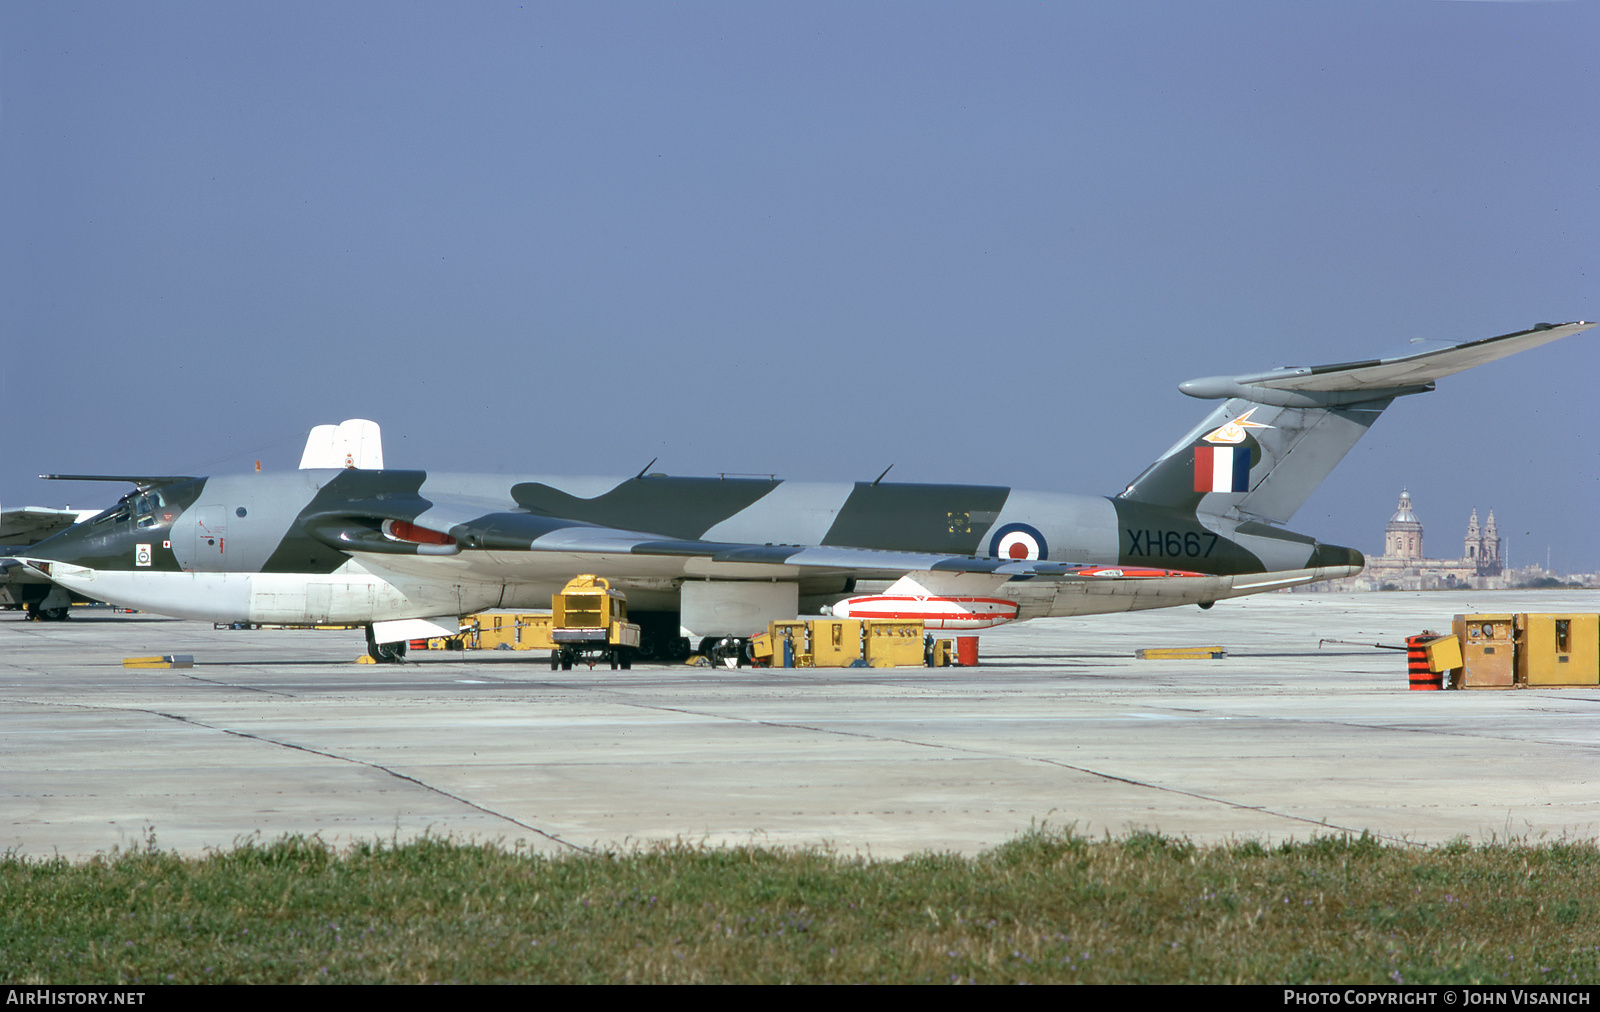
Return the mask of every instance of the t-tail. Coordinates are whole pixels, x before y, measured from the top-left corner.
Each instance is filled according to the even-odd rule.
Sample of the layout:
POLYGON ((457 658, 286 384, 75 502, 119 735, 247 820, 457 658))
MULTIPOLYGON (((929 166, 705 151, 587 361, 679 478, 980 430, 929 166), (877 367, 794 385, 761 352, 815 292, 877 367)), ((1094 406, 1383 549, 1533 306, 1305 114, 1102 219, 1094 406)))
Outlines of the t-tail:
POLYGON ((1223 399, 1223 403, 1140 475, 1116 500, 1197 515, 1276 525, 1285 524, 1395 398, 1433 390, 1437 379, 1587 330, 1596 324, 1581 321, 1559 325, 1541 324, 1524 331, 1400 357, 1303 368, 1286 368, 1251 375, 1194 379, 1180 385, 1181 392, 1202 399, 1223 399))

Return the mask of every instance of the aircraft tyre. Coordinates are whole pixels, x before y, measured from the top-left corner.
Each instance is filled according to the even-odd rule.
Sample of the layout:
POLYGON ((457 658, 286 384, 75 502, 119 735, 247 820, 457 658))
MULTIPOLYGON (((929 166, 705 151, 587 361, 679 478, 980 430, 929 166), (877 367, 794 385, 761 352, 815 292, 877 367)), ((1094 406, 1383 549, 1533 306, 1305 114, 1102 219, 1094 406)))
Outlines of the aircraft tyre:
POLYGON ((381 644, 377 643, 375 637, 372 625, 365 626, 368 648, 367 653, 375 663, 384 664, 402 662, 407 652, 407 642, 403 641, 381 644))

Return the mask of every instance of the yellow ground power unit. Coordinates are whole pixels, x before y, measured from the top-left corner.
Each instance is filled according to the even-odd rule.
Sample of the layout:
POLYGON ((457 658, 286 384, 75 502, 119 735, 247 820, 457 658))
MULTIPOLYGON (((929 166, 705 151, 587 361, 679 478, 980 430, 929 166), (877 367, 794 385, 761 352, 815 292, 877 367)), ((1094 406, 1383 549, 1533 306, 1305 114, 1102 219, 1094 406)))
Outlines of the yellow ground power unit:
POLYGON ((1600 685, 1600 614, 1517 614, 1515 622, 1516 656, 1516 682, 1528 685, 1600 685))
POLYGON ((808 642, 810 624, 802 620, 782 620, 770 622, 767 635, 770 646, 770 663, 772 667, 810 667, 814 665, 808 642))
POLYGON ((1455 684, 1462 688, 1509 688, 1515 684, 1513 618, 1512 614, 1459 614, 1454 617, 1453 631, 1459 643, 1462 657, 1461 673, 1455 684))
POLYGON ((864 628, 864 656, 868 667, 890 667, 923 666, 926 662, 924 622, 919 619, 867 619, 864 628))
POLYGON ((497 649, 549 651, 556 647, 551 634, 553 615, 542 613, 486 612, 467 617, 468 630, 465 644, 468 649, 497 649))
POLYGON ((574 663, 585 658, 607 660, 613 668, 631 668, 632 659, 640 643, 640 626, 627 622, 626 596, 611 588, 608 579, 585 573, 569 581, 562 591, 552 597, 551 669, 570 670, 574 663))
POLYGON ((847 667, 862 659, 862 619, 819 619, 811 622, 811 653, 815 667, 847 667))

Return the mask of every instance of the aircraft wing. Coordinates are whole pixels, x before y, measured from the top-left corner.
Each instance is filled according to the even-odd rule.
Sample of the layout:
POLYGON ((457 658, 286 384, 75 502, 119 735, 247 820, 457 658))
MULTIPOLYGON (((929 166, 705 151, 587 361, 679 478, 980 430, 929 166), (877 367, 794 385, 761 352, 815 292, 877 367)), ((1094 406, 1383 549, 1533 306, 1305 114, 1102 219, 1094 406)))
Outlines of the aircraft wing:
POLYGON ((356 516, 344 511, 315 519, 307 527, 317 538, 344 551, 428 555, 454 554, 464 547, 502 553, 556 553, 569 555, 666 557, 766 567, 791 567, 816 573, 843 574, 869 579, 892 578, 908 572, 973 573, 1013 578, 1074 579, 1123 579, 1191 575, 1183 571, 1134 569, 1033 560, 829 546, 756 544, 672 538, 524 512, 481 513, 481 506, 429 499, 430 508, 420 515, 388 499, 397 514, 410 511, 416 523, 397 516, 387 521, 373 516, 356 516))
POLYGON ((0 511, 0 546, 11 547, 21 547, 36 543, 89 517, 97 514, 101 510, 78 510, 28 506, 0 511))
MULTIPOLYGON (((1325 392, 1330 391, 1388 390, 1395 388, 1426 387, 1440 378, 1584 331, 1597 324, 1579 321, 1560 325, 1540 324, 1527 330, 1399 357, 1277 370, 1231 378, 1239 386, 1284 390, 1325 392)), ((1189 394, 1187 387, 1208 382, 1201 380, 1183 384, 1180 388, 1189 394)))

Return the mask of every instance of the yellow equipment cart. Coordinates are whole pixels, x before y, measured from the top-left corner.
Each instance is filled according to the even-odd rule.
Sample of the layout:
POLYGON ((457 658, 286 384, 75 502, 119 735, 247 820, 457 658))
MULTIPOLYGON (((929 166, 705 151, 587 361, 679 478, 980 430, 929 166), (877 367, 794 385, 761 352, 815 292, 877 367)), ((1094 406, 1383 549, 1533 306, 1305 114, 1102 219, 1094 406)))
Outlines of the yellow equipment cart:
POLYGON ((581 575, 570 581, 561 592, 553 596, 550 635, 555 645, 551 653, 551 670, 570 670, 575 662, 605 660, 612 669, 629 669, 640 642, 640 626, 627 621, 625 596, 621 592, 613 590, 606 579, 592 575, 581 575))

